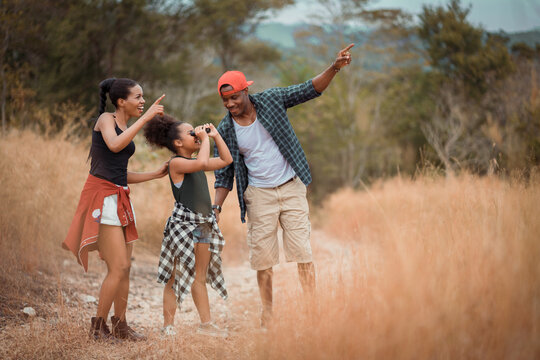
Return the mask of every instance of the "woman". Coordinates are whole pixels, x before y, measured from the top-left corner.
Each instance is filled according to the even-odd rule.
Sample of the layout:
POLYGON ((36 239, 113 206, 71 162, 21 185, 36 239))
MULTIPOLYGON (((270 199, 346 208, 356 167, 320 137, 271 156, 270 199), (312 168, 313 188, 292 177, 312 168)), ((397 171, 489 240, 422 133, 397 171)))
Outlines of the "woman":
POLYGON ((128 161, 135 151, 134 137, 148 121, 158 114, 162 114, 164 109, 160 102, 165 95, 159 97, 142 117, 145 102, 141 86, 131 79, 117 79, 111 78, 100 82, 100 99, 99 116, 93 129, 91 151, 91 166, 90 173, 83 189, 75 215, 63 245, 64 248, 72 251, 86 272, 88 265, 88 251, 99 250, 100 257, 106 262, 108 271, 101 287, 96 317, 92 317, 90 336, 95 339, 116 342, 120 339, 137 340, 145 340, 144 336, 137 333, 127 325, 125 315, 129 290, 129 276, 133 243, 138 237, 135 225, 135 215, 129 197, 129 183, 137 183, 159 178, 167 174, 167 163, 155 172, 139 173, 127 172, 128 161), (114 316, 111 317, 112 334, 106 324, 109 311, 114 301, 114 316), (105 112, 107 93, 116 110, 112 113, 105 112), (140 117, 131 126, 127 126, 128 120, 133 117, 140 117))

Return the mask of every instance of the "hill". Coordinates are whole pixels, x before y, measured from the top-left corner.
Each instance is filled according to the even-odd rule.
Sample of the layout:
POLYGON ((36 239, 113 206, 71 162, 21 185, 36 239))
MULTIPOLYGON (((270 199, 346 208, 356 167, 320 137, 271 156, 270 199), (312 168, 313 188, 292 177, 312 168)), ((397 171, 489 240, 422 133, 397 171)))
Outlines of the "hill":
MULTIPOLYGON (((299 30, 307 27, 309 25, 305 23, 289 24, 285 24, 273 22, 259 24, 254 36, 260 39, 274 44, 281 49, 290 49, 295 46, 294 33, 299 30)), ((535 28, 525 32, 506 33, 504 32, 500 34, 509 38, 508 46, 518 42, 523 42, 534 48, 536 44, 540 44, 540 28, 535 28)), ((358 33, 365 32, 365 30, 359 29, 358 33)))

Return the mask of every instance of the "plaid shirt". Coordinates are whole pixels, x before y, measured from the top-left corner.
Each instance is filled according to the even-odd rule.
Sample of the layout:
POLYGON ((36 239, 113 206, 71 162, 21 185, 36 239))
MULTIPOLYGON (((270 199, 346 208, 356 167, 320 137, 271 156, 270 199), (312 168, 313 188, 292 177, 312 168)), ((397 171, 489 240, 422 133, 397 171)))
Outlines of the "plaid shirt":
MULTIPOLYGON (((254 104, 257 115, 257 119, 269 133, 283 155, 298 176, 307 187, 311 182, 311 175, 305 154, 286 114, 287 109, 322 95, 313 88, 312 79, 303 83, 283 88, 272 88, 249 96, 250 101, 254 104)), ((240 153, 233 121, 229 111, 219 124, 217 129, 227 145, 233 158, 233 163, 221 169, 215 171, 215 188, 221 187, 232 190, 235 175, 236 177, 238 199, 241 211, 241 221, 245 222, 246 207, 243 196, 248 184, 248 171, 243 157, 240 153)), ((216 146, 214 151, 216 158, 219 154, 216 146)))
POLYGON ((218 227, 214 213, 208 216, 193 212, 176 201, 172 214, 169 218, 164 230, 164 234, 158 268, 158 282, 166 284, 171 277, 174 267, 174 262, 176 258, 176 274, 173 288, 179 305, 189 293, 195 276, 195 260, 193 236, 193 232, 199 224, 212 223, 212 230, 210 234, 211 241, 209 247, 211 254, 206 280, 218 293, 223 299, 227 299, 227 292, 222 271, 222 262, 220 254, 225 242, 222 234, 218 227))

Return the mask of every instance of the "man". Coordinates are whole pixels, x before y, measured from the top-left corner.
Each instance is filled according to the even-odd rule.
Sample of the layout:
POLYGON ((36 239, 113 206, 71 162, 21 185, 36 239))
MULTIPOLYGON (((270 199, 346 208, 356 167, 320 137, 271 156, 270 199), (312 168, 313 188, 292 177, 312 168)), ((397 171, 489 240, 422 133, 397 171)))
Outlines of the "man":
POLYGON ((260 326, 265 330, 272 318, 272 267, 279 264, 279 252, 277 235, 278 223, 283 230, 283 246, 287 262, 297 262, 300 281, 305 292, 313 293, 315 289, 315 274, 311 251, 309 211, 306 196, 306 187, 311 181, 311 175, 306 158, 286 113, 288 108, 320 96, 340 69, 350 63, 351 55, 349 51, 355 44, 351 44, 339 52, 332 65, 311 80, 284 88, 272 88, 253 95, 248 95, 248 88, 254 81, 246 81, 244 74, 238 71, 227 71, 218 80, 218 91, 228 112, 218 126, 218 130, 229 148, 234 160, 232 164, 215 172, 215 202, 213 206, 218 222, 222 204, 232 188, 235 176, 242 223, 248 215, 248 231, 247 238, 251 268, 257 271, 257 279, 263 307, 260 326))

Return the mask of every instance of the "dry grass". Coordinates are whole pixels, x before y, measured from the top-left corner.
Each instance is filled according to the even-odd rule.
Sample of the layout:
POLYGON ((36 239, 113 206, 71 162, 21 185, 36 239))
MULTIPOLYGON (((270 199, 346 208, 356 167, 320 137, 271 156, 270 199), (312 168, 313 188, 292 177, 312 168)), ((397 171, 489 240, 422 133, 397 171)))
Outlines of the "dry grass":
POLYGON ((79 191, 73 183, 82 184, 85 174, 84 161, 80 161, 77 156, 84 157, 81 145, 72 145, 62 141, 51 141, 27 131, 25 132, 14 132, 0 140, 0 177, 1 181, 0 194, 0 251, 2 258, 0 265, 0 284, 2 300, 0 310, 3 324, 7 319, 20 317, 19 307, 24 303, 40 308, 40 303, 54 299, 54 292, 47 290, 51 286, 44 281, 44 276, 58 273, 57 257, 63 255, 60 250, 60 244, 65 236, 78 199, 79 191))
MULTIPOLYGON (((365 192, 355 192, 347 188, 330 197, 319 216, 325 220, 321 225, 327 233, 360 246, 351 248, 353 254, 351 267, 326 274, 322 288, 334 290, 321 299, 328 310, 317 318, 314 335, 305 338, 313 358, 330 358, 336 352, 348 358, 427 358, 450 359, 473 358, 491 359, 504 358, 532 359, 540 356, 540 241, 540 222, 538 215, 540 200, 540 185, 538 176, 532 178, 528 184, 523 181, 503 182, 495 178, 462 177, 449 179, 421 179, 413 182, 400 179, 384 182, 365 192)), ((280 346, 276 358, 290 351, 291 347, 280 346)), ((286 332, 281 334, 285 340, 293 334, 286 332)))
MULTIPOLYGON (((332 196, 321 209, 312 209, 315 224, 326 234, 313 240, 318 278, 317 303, 302 298, 293 264, 275 268, 275 302, 276 320, 273 328, 265 337, 254 334, 255 319, 245 322, 225 341, 194 338, 189 332, 173 341, 164 341, 153 331, 146 343, 115 346, 97 345, 87 340, 87 311, 63 304, 59 289, 59 261, 71 255, 59 248, 66 233, 88 170, 86 163, 87 147, 58 139, 46 140, 29 132, 20 132, 0 139, 0 230, 2 318, 0 334, 0 358, 140 358, 187 359, 227 358, 234 359, 340 359, 426 359, 531 359, 540 357, 540 262, 539 177, 534 175, 529 181, 506 181, 468 176, 449 179, 392 180, 381 183, 366 191, 343 190, 332 196), (27 321, 14 315, 24 303, 51 309, 49 317, 27 321), (49 294, 40 298, 41 290, 49 294)), ((167 178, 133 187, 132 191, 143 248, 154 255, 157 251, 163 225, 173 203, 167 178)), ((225 267, 246 258, 244 239, 245 227, 241 226, 232 193, 220 224, 228 242, 224 258, 225 267)), ((147 156, 138 143, 138 153, 129 167, 134 170, 155 168, 161 160, 147 156)), ((241 317, 240 303, 257 308, 256 292, 233 298, 233 317, 241 317)))
POLYGON ((247 359, 252 348, 238 347, 238 343, 243 341, 239 338, 232 338, 225 341, 221 339, 206 338, 202 341, 200 337, 191 333, 168 340, 163 340, 158 332, 147 333, 148 340, 141 343, 125 343, 118 345, 113 345, 94 342, 88 338, 88 323, 80 321, 80 315, 71 314, 60 316, 55 322, 39 320, 32 321, 17 329, 9 329, 0 335, 0 358, 5 359, 163 359, 215 359, 219 358, 236 359, 247 359), (5 343, 11 345, 6 347, 5 343))

